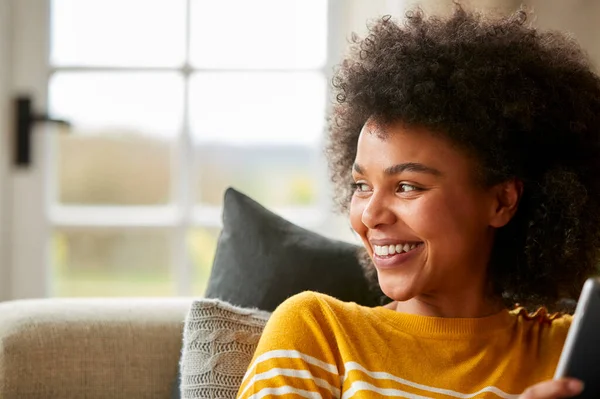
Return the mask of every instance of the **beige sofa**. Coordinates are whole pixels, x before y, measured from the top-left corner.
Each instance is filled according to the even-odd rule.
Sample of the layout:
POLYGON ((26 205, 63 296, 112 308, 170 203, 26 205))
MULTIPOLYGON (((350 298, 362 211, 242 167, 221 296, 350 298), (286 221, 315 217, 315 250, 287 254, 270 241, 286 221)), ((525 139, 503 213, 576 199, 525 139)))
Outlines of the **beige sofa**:
POLYGON ((0 399, 25 398, 169 398, 177 372, 181 349, 184 320, 193 298, 155 299, 121 299, 47 299, 15 301, 0 303, 0 399))

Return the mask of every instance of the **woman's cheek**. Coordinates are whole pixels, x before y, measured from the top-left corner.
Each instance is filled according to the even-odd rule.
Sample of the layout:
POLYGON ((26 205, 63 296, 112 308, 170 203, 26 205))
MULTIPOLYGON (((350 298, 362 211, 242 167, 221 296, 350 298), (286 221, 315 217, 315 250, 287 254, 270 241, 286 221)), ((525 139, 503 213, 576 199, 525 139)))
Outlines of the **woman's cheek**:
POLYGON ((414 227, 425 231, 434 230, 439 230, 441 226, 445 223, 448 216, 453 211, 446 204, 443 199, 439 200, 435 195, 424 195, 411 201, 407 201, 402 212, 405 218, 410 220, 414 227))

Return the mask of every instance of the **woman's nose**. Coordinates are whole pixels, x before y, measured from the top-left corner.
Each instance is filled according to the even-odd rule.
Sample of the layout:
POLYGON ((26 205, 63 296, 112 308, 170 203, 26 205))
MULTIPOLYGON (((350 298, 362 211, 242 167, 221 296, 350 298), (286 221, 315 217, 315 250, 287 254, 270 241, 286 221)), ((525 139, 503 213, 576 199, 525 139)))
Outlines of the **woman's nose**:
POLYGON ((389 198, 383 193, 378 194, 374 193, 370 198, 362 213, 362 221, 364 225, 371 229, 381 225, 386 225, 395 223, 396 217, 391 207, 391 202, 394 198, 389 198))

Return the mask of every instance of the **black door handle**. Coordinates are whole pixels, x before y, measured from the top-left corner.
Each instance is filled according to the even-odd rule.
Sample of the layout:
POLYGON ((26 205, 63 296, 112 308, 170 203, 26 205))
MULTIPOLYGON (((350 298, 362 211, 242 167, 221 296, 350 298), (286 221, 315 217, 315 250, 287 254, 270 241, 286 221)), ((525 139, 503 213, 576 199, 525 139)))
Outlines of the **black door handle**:
POLYGON ((54 119, 45 114, 36 114, 33 110, 32 99, 28 96, 19 96, 14 101, 14 115, 15 119, 14 144, 14 165, 19 168, 28 167, 31 163, 32 144, 31 139, 34 125, 39 122, 46 122, 53 123, 68 127, 71 125, 68 121, 58 119, 54 119))

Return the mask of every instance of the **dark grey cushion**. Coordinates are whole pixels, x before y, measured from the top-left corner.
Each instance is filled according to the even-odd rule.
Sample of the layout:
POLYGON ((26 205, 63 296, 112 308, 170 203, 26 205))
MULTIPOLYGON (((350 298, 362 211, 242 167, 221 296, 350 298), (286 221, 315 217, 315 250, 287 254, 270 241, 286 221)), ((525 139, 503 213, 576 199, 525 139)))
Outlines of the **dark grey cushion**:
POLYGON ((215 257, 205 296, 209 298, 217 298, 238 306, 272 311, 288 297, 307 290, 322 292, 344 301, 351 301, 368 306, 380 305, 380 294, 372 291, 357 257, 359 247, 341 241, 333 240, 298 226, 271 212, 250 198, 230 187, 225 193, 222 230, 219 239, 215 257))

